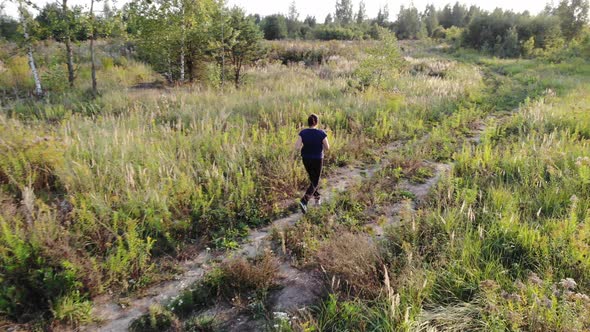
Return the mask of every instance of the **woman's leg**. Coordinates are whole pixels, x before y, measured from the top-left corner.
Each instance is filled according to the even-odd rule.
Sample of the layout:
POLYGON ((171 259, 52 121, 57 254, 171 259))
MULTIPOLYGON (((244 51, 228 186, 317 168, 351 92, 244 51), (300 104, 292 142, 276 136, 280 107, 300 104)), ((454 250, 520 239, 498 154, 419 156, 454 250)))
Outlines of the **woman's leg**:
POLYGON ((304 158, 303 161, 304 165, 309 177, 311 183, 301 201, 305 204, 307 204, 309 200, 313 197, 319 198, 320 196, 318 189, 319 183, 320 178, 322 169, 323 161, 322 159, 310 159, 304 158))

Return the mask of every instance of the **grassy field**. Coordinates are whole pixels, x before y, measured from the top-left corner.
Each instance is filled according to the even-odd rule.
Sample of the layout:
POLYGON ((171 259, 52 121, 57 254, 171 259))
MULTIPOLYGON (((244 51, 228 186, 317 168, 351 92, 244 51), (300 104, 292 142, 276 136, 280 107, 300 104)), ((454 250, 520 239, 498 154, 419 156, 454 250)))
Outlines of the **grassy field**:
MULTIPOLYGON (((347 264, 331 262, 332 274, 347 279, 349 287, 332 295, 301 322, 281 325, 280 330, 313 331, 381 331, 400 330, 423 331, 584 331, 590 329, 590 323, 585 314, 590 307, 588 270, 589 172, 588 153, 589 63, 578 60, 557 64, 549 64, 532 60, 498 60, 462 52, 452 56, 462 62, 478 64, 485 74, 488 96, 478 107, 490 108, 487 116, 479 119, 485 126, 478 141, 467 142, 449 157, 453 162, 452 172, 440 182, 428 201, 414 214, 402 214, 401 223, 388 229, 386 239, 369 249, 346 246, 339 249, 328 239, 309 260, 326 264, 324 257, 344 257, 357 263, 358 270, 352 275, 347 264), (377 290, 367 297, 367 288, 377 290), (359 259, 352 258, 349 253, 358 253, 359 259), (334 249, 343 252, 335 256, 334 249)), ((419 146, 406 152, 403 158, 412 158, 416 150, 425 151, 419 146)), ((423 157, 437 159, 437 150, 432 150, 423 157)), ((455 133, 444 130, 453 138, 455 133)), ((387 175, 380 181, 389 181, 387 175)))
MULTIPOLYGON (((286 213, 305 185, 305 174, 291 147, 309 112, 318 113, 334 147, 327 157, 327 176, 359 160, 368 164, 380 161, 379 148, 396 140, 404 144, 397 155, 377 174, 302 219, 282 240, 300 268, 325 270, 328 286, 334 278, 343 281, 321 305, 289 322, 269 316, 269 329, 305 331, 460 330, 527 330, 584 331, 590 326, 583 313, 589 309, 589 250, 590 163, 588 159, 590 63, 576 58, 555 65, 535 60, 498 60, 467 52, 449 54, 410 45, 402 68, 391 68, 380 87, 356 88, 355 80, 370 42, 274 45, 275 49, 294 47, 330 50, 331 59, 322 65, 299 63, 284 64, 272 58, 247 72, 247 84, 240 89, 199 86, 130 88, 136 84, 160 79, 143 64, 109 53, 105 43, 98 80, 105 83, 101 97, 88 102, 83 88, 69 93, 56 88, 47 101, 26 101, 6 86, 26 79, 5 81, 0 124, 0 261, 0 314, 8 321, 37 326, 74 326, 92 321, 92 298, 107 293, 126 296, 177 273, 176 262, 207 246, 232 250, 248 232, 286 213), (338 245, 343 236, 350 243, 363 244, 368 219, 380 218, 383 210, 412 196, 395 188, 402 179, 420 183, 434 174, 429 162, 452 163, 453 167, 416 211, 400 211, 401 221, 386 231, 385 240, 356 247, 338 245), (469 139, 484 127, 479 140, 469 139)), ((265 293, 276 273, 271 259, 222 265, 211 273, 203 286, 224 300, 251 292, 265 293), (274 271, 261 276, 256 271, 274 271)), ((185 330, 210 325, 194 308, 184 306, 185 330)), ((168 329, 178 313, 152 313, 169 318, 168 329)), ((259 305, 264 313, 264 294, 251 301, 259 305)), ((48 78, 52 70, 50 62, 41 67, 48 78)), ((58 52, 50 44, 44 52, 58 52)))

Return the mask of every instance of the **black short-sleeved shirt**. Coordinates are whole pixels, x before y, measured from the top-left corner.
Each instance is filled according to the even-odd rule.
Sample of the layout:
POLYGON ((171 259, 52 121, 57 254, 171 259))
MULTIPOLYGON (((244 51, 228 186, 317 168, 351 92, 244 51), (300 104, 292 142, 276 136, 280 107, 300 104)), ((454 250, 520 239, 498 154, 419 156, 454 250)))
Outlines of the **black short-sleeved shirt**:
POLYGON ((323 130, 312 128, 308 128, 302 130, 298 135, 302 137, 303 147, 301 150, 301 154, 303 158, 314 159, 323 159, 324 155, 323 150, 323 140, 328 136, 323 130))

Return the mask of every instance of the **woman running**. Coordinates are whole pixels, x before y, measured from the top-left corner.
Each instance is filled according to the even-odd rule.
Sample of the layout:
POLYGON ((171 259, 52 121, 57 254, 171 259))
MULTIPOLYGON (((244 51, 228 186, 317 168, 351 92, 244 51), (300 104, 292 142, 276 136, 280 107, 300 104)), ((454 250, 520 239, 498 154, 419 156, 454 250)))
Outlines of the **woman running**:
POLYGON ((312 114, 308 118, 308 122, 309 128, 303 129, 300 133, 295 145, 296 150, 300 150, 304 166, 308 174, 311 183, 299 203, 301 209, 303 213, 307 213, 307 205, 311 198, 315 199, 317 205, 321 204, 321 196, 318 190, 319 182, 322 170, 324 154, 324 150, 329 150, 329 144, 326 133, 322 130, 317 128, 319 123, 318 115, 312 114))

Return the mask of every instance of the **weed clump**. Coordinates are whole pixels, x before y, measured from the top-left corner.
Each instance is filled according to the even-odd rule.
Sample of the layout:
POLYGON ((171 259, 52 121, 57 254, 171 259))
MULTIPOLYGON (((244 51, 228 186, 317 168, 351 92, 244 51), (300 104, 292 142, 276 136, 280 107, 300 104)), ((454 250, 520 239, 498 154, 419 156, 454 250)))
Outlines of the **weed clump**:
POLYGON ((381 276, 379 272, 378 273, 381 260, 377 246, 366 236, 349 233, 343 233, 328 240, 322 244, 318 250, 316 257, 318 265, 326 272, 329 278, 334 278, 338 281, 344 291, 351 291, 355 294, 361 296, 373 296, 377 294, 381 287, 381 276))
POLYGON ((170 302, 167 307, 172 312, 179 317, 186 317, 193 313, 210 306, 218 300, 226 301, 238 306, 258 305, 264 305, 268 290, 277 284, 279 269, 278 259, 269 251, 251 261, 241 258, 236 258, 222 263, 211 271, 202 279, 170 302))
POLYGON ((154 305, 149 308, 149 313, 135 320, 130 324, 129 329, 132 332, 180 332, 182 325, 174 315, 173 313, 161 306, 157 305, 154 305))

